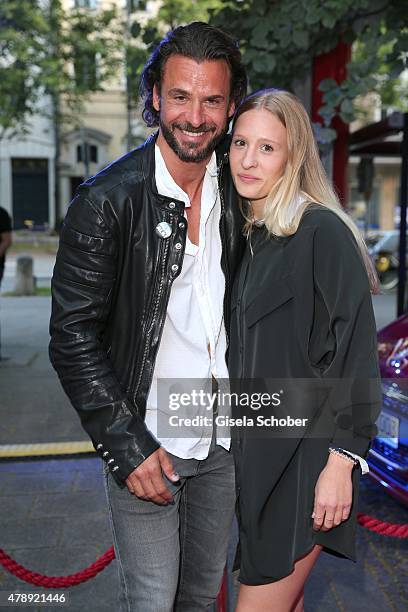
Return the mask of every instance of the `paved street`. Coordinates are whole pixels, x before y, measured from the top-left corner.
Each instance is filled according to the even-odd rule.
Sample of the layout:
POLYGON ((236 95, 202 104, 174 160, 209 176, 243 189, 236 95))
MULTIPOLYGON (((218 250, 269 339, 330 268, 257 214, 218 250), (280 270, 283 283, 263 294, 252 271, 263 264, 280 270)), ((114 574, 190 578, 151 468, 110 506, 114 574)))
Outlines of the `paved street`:
POLYGON ((7 297, 0 299, 0 313, 2 344, 2 354, 6 359, 0 366, 1 407, 0 444, 8 444, 80 440, 88 439, 79 424, 79 420, 62 390, 57 377, 48 360, 48 324, 50 313, 50 297, 31 297, 17 298, 7 297))
MULTIPOLYGON (((103 553, 112 543, 109 528, 100 462, 95 456, 60 460, 2 461, 0 467, 1 547, 16 560, 32 570, 50 575, 65 575, 81 570, 103 553)), ((70 406, 48 361, 47 352, 50 299, 46 297, 15 298, 0 297, 0 312, 3 356, 10 358, 0 364, 1 412, 0 445, 22 443, 87 440, 75 412, 70 406)), ((312 612, 356 612, 369 607, 376 612, 407 610, 407 596, 404 592, 404 576, 408 575, 406 541, 383 537, 358 528, 358 564, 322 554, 306 588, 306 610, 312 612)), ((115 560, 102 574, 84 584, 69 590, 70 603, 63 609, 73 612, 116 612, 117 579, 115 560)), ((361 511, 398 523, 407 522, 406 510, 390 498, 368 479, 363 478, 359 506, 361 511)), ((374 301, 378 325, 382 326, 394 318, 395 296, 375 296, 374 301)), ((0 590, 37 590, 4 571, 0 571, 0 590)), ((53 263, 53 258, 46 256, 36 263, 36 273, 46 285, 53 263)), ((13 289, 12 259, 8 267, 3 292, 13 289)), ((52 606, 47 609, 56 611, 62 608, 52 606)))
MULTIPOLYGON (((1 547, 17 561, 32 570, 49 575, 67 575, 78 571, 90 564, 112 545, 106 509, 100 459, 82 459, 0 463, 1 529, 1 547)), ((358 527, 357 552, 358 564, 325 554, 321 555, 306 588, 306 612, 359 612, 369 607, 376 612, 401 612, 407 609, 407 594, 404 588, 404 577, 408 575, 406 542, 374 534, 358 527)), ((102 573, 88 582, 68 590, 70 602, 64 609, 70 612, 117 612, 116 596, 117 590, 116 564, 114 560, 102 573)), ((406 512, 367 479, 363 479, 361 489, 360 510, 390 521, 401 522, 406 520, 406 512)), ((3 570, 0 574, 0 590, 42 590, 25 584, 3 570)))

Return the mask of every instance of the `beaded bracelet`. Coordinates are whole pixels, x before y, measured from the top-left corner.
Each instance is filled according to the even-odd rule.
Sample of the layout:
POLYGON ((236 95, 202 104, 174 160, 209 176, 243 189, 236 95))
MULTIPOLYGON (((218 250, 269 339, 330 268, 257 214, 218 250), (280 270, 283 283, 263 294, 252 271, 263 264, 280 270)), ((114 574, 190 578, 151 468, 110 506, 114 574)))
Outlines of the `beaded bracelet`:
POLYGON ((345 451, 341 448, 329 447, 329 453, 332 453, 337 455, 352 463, 356 466, 359 464, 359 461, 350 455, 345 451))

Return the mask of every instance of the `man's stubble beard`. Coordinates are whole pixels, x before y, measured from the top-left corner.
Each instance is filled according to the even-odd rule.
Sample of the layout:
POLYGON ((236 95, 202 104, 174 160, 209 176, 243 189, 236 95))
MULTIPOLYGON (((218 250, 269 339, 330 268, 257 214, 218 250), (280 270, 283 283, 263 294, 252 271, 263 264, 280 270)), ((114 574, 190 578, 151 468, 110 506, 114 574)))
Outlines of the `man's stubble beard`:
MULTIPOLYGON (((197 148, 196 143, 190 143, 191 146, 187 145, 183 147, 178 141, 169 126, 163 122, 160 117, 159 123, 161 132, 165 140, 169 146, 179 158, 181 161, 189 163, 198 163, 210 157, 219 144, 224 138, 228 130, 228 119, 224 128, 221 132, 215 134, 205 146, 201 149, 197 148)), ((204 130, 200 125, 200 128, 192 129, 190 130, 195 132, 204 131, 210 131, 208 128, 204 130)), ((183 126, 175 126, 183 129, 187 129, 183 126)))

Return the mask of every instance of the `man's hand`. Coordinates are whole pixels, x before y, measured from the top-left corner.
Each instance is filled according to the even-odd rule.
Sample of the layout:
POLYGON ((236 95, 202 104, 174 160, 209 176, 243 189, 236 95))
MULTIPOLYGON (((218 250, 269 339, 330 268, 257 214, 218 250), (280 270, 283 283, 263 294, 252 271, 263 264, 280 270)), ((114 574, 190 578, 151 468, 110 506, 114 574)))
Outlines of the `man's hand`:
POLYGON ((173 501, 173 496, 167 488, 163 479, 163 474, 173 482, 179 482, 179 477, 174 471, 172 463, 167 453, 163 448, 159 448, 146 459, 130 474, 126 480, 126 484, 129 491, 144 500, 164 505, 173 501))
POLYGON ((343 522, 349 517, 352 500, 352 478, 353 462, 348 462, 332 453, 330 453, 326 466, 321 472, 315 487, 315 493, 314 510, 312 516, 314 520, 313 527, 316 531, 327 531, 343 522))

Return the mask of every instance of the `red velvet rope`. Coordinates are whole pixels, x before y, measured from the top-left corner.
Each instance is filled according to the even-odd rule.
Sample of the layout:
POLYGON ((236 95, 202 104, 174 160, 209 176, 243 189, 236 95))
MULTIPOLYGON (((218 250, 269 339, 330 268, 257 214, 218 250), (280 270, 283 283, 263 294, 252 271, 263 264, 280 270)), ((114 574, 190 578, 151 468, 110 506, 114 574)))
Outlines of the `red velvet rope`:
POLYGON ((37 573, 31 571, 16 562, 0 548, 0 563, 8 571, 22 580, 31 584, 48 588, 66 588, 78 585, 94 577, 106 567, 115 557, 114 549, 111 547, 98 559, 88 567, 81 571, 67 576, 47 576, 37 573))
POLYGON ((378 520, 371 516, 361 513, 357 513, 357 519, 359 524, 363 527, 378 534, 383 535, 399 538, 408 538, 408 524, 394 524, 389 522, 383 521, 378 520))
MULTIPOLYGON (((0 564, 8 571, 22 580, 31 584, 48 588, 66 588, 78 585, 94 577, 106 567, 115 557, 115 553, 112 546, 98 559, 92 564, 80 572, 66 576, 46 576, 29 570, 15 561, 0 548, 0 564)), ((365 528, 378 534, 399 538, 408 538, 408 524, 394 524, 376 519, 368 515, 359 512, 357 516, 358 523, 365 528)))

